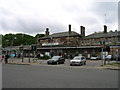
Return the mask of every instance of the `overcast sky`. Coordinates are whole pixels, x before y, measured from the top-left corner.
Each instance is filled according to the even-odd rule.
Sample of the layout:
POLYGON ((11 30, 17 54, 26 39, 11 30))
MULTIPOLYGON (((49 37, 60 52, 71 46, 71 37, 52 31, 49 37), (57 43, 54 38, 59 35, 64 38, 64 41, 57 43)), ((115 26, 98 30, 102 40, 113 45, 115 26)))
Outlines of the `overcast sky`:
POLYGON ((34 36, 35 34, 39 33, 43 33, 45 32, 45 28, 50 28, 50 33, 53 34, 51 33, 63 32, 68 31, 68 25, 71 24, 72 26, 72 31, 74 31, 80 33, 80 27, 81 25, 86 27, 86 35, 90 34, 94 32, 103 31, 103 26, 105 23, 108 27, 108 31, 111 30, 118 30, 118 0, 73 0, 0 0, 0 34, 15 33, 24 33, 29 34, 34 36), (105 17, 105 13, 106 15, 106 20, 105 17))

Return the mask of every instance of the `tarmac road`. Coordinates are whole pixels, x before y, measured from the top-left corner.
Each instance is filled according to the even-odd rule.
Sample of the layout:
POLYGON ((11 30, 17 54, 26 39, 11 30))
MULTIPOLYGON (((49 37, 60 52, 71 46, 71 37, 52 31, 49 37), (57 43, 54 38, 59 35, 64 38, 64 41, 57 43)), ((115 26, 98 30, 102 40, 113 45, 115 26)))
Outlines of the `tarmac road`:
MULTIPOLYGON (((2 71, 3 69, 2 73, 3 77, 1 78, 3 79, 2 86, 4 88, 118 88, 118 71, 116 70, 110 70, 94 68, 88 68, 90 62, 89 60, 88 66, 74 66, 72 67, 67 64, 69 63, 67 63, 64 65, 48 65, 45 63, 38 65, 17 65, 7 64, 3 64, 2 71), (84 68, 85 67, 87 68, 84 68)), ((91 65, 96 65, 94 61, 94 64, 92 63, 91 65)))

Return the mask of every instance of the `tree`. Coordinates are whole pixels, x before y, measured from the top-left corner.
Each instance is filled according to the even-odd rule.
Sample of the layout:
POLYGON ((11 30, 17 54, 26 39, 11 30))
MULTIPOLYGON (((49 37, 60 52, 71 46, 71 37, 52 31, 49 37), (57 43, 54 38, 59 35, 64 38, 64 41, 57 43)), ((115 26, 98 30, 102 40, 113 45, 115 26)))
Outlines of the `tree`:
POLYGON ((43 34, 36 34, 35 38, 40 38, 46 36, 43 34))
POLYGON ((113 32, 111 29, 109 32, 113 32))
POLYGON ((21 44, 26 45, 28 45, 35 44, 38 37, 39 38, 46 36, 43 34, 38 34, 34 37, 30 35, 20 33, 14 34, 10 34, 12 33, 4 35, 2 37, 2 45, 3 47, 12 46, 20 46, 21 44))

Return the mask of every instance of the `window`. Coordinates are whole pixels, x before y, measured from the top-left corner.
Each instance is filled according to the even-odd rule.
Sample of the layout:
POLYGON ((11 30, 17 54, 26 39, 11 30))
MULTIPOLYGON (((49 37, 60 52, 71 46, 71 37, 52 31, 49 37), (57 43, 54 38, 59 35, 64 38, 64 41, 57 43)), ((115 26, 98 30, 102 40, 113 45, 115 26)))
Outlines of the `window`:
POLYGON ((55 43, 58 43, 58 39, 55 39, 55 43))
POLYGON ((118 42, 120 42, 120 37, 118 37, 118 42))
POLYGON ((111 41, 111 37, 109 40, 109 43, 111 43, 112 39, 111 41))

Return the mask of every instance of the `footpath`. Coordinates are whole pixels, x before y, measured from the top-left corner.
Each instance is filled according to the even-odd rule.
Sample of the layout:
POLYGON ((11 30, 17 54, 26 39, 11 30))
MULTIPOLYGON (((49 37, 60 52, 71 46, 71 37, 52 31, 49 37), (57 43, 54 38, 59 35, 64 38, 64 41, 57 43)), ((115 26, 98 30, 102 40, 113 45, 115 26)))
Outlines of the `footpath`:
POLYGON ((96 68, 100 68, 112 70, 120 70, 120 61, 116 63, 116 61, 112 61, 110 62, 105 65, 96 66, 98 67, 96 68))
MULTIPOLYGON (((42 64, 42 65, 48 65, 46 63, 47 60, 41 60, 36 58, 25 58, 22 60, 22 58, 10 58, 8 59, 8 64, 15 64, 15 65, 41 65, 42 64), (23 62, 22 62, 23 61, 23 62)), ((116 61, 110 61, 109 65, 108 63, 106 65, 103 65, 104 66, 100 65, 100 62, 102 62, 102 60, 98 60, 98 61, 90 61, 88 62, 89 65, 87 65, 92 67, 93 66, 94 68, 99 68, 100 69, 120 70, 120 61, 118 62, 118 64, 116 64, 116 61), (99 62, 98 64, 96 64, 96 66, 94 65, 95 62, 99 62)), ((70 63, 66 62, 65 66, 70 66, 68 65, 70 63)), ((4 64, 4 61, 1 62, 4 64)))
MULTIPOLYGON (((45 60, 39 60, 36 58, 22 58, 24 59, 20 58, 9 58, 8 60, 8 64, 12 64, 21 65, 34 65, 43 63, 43 64, 47 61, 45 60)), ((4 61, 1 62, 4 63, 4 61)))

